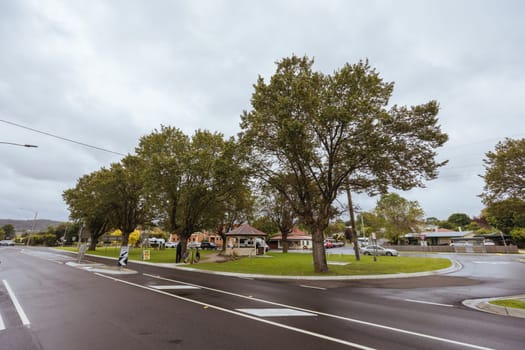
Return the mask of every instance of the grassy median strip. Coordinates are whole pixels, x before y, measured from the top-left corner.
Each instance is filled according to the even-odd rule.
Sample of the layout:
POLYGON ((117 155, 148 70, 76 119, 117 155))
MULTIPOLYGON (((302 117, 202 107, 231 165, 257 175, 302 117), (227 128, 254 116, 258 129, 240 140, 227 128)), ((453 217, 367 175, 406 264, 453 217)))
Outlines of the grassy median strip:
POLYGON ((318 275, 327 276, 362 275, 408 273, 438 270, 451 267, 451 260, 440 258, 405 257, 379 257, 375 263, 372 256, 362 256, 360 261, 356 261, 353 255, 328 255, 329 273, 318 274, 314 272, 312 255, 291 253, 286 254, 273 252, 263 256, 250 258, 246 257, 237 260, 219 263, 203 263, 187 266, 193 268, 212 271, 285 276, 314 276, 318 275))
POLYGON ((521 309, 525 309, 525 301, 524 301, 517 299, 504 299, 500 300, 493 300, 488 303, 493 304, 499 306, 515 308, 521 309))
MULTIPOLYGON (((312 254, 296 253, 290 253, 286 254, 274 252, 268 253, 264 256, 238 258, 234 260, 223 262, 202 262, 208 255, 217 254, 217 251, 207 251, 201 250, 201 262, 193 265, 180 265, 192 268, 213 271, 253 274, 288 276, 334 276, 409 273, 440 270, 451 266, 451 260, 440 258, 414 257, 396 257, 380 256, 375 263, 372 256, 361 256, 361 261, 356 261, 354 255, 331 254, 327 255, 330 272, 317 275, 313 270, 312 254)), ((175 249, 158 249, 150 248, 150 262, 157 263, 175 263, 175 249)), ((121 247, 100 247, 95 251, 87 251, 87 254, 117 258, 121 247)), ((129 260, 142 260, 142 248, 131 248, 129 254, 129 260)), ((77 252, 76 248, 66 247, 61 249, 77 252)))

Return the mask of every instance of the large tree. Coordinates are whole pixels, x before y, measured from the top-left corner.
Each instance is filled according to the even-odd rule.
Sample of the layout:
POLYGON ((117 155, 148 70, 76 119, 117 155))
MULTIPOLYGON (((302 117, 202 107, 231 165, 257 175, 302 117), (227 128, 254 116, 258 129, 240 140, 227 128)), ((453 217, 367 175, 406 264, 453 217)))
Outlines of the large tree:
POLYGON ((391 194, 382 195, 376 206, 375 211, 376 215, 382 218, 385 225, 385 233, 390 240, 397 244, 401 235, 406 233, 415 231, 418 225, 423 222, 424 213, 417 201, 410 201, 395 193, 389 193, 391 194))
POLYGON ((111 174, 109 170, 103 168, 99 170, 83 176, 78 179, 76 186, 63 192, 63 198, 67 205, 70 212, 71 219, 82 223, 89 232, 91 240, 89 250, 95 250, 99 238, 109 229, 112 206, 107 194, 111 189, 110 184, 111 174))
POLYGON ((162 126, 160 130, 156 130, 151 134, 142 138, 136 151, 144 165, 143 180, 148 194, 147 201, 169 231, 178 233, 181 239, 182 253, 184 253, 187 241, 193 232, 201 229, 221 227, 221 232, 224 226, 231 226, 230 222, 240 219, 249 205, 249 196, 246 192, 248 179, 238 152, 241 152, 234 139, 225 139, 222 134, 198 129, 190 138, 176 128, 162 126))
POLYGON ((348 181, 353 191, 385 192, 389 186, 405 189, 423 185, 424 180, 436 178, 438 167, 444 164, 435 161, 435 148, 442 146, 448 139, 437 124, 438 103, 434 101, 412 107, 396 106, 387 109, 393 90, 393 83, 384 82, 376 71, 365 60, 352 65, 347 64, 329 76, 312 70, 313 60, 306 57, 293 56, 277 62, 277 70, 268 83, 260 76, 254 87, 255 91, 252 96, 252 110, 243 113, 241 126, 243 130, 242 138, 251 148, 251 163, 258 177, 270 184, 290 202, 296 214, 312 233, 314 271, 319 272, 328 271, 322 233, 335 213, 332 204, 343 188, 343 184, 348 181), (292 192, 289 192, 287 177, 290 173, 294 178, 292 192))
POLYGON ((484 159, 485 167, 485 174, 482 176, 485 181, 484 191, 481 195, 484 203, 488 205, 493 202, 496 202, 510 198, 525 200, 525 139, 514 140, 507 137, 504 141, 499 142, 496 146, 494 151, 490 151, 486 153, 486 159, 484 159))

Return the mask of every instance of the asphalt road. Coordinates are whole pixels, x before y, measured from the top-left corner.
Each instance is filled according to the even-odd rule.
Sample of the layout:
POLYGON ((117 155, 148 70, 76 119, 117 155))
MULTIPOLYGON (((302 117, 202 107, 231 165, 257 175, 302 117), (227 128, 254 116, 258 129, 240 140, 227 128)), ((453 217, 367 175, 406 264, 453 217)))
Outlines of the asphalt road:
MULTIPOLYGON (((334 349, 345 348, 368 349, 523 349, 525 320, 489 314, 466 308, 461 303, 462 299, 524 293, 525 287, 523 280, 525 264, 519 262, 516 256, 502 256, 456 255, 465 267, 460 271, 444 276, 382 280, 350 281, 271 281, 228 277, 169 269, 130 263, 129 268, 138 272, 130 275, 116 275, 70 266, 73 256, 48 250, 1 247, 0 252, 0 349, 168 349, 334 349)), ((89 261, 115 264, 106 260, 89 257, 89 261)))

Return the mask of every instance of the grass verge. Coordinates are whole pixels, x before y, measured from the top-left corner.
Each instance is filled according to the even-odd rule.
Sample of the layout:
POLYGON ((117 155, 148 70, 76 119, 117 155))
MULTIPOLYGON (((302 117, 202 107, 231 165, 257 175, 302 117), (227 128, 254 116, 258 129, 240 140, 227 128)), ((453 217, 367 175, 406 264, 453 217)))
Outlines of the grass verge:
POLYGON ((313 271, 313 262, 311 254, 277 253, 267 253, 266 257, 246 258, 220 263, 204 263, 188 266, 192 268, 213 271, 284 276, 332 276, 410 273, 438 270, 450 267, 452 261, 442 258, 410 257, 379 257, 375 263, 372 256, 362 256, 360 261, 356 261, 354 255, 328 255, 329 272, 320 274, 313 271))
MULTIPOLYGON (((156 263, 175 263, 176 253, 176 249, 172 248, 161 249, 149 248, 150 254, 150 258, 149 262, 156 263)), ((94 251, 87 251, 86 254, 90 254, 98 256, 118 258, 120 251, 120 247, 99 247, 94 251)), ((142 248, 130 248, 128 259, 138 261, 142 261, 142 248)), ((78 252, 78 249, 75 247, 56 247, 59 249, 74 252, 78 252)), ((213 251, 201 250, 201 256, 203 259, 206 255, 213 254, 213 251)))
POLYGON ((525 309, 525 301, 524 301, 517 299, 503 299, 501 300, 495 300, 488 302, 491 304, 499 306, 515 308, 520 309, 525 309))
MULTIPOLYGON (((314 273, 313 268, 312 254, 302 254, 290 253, 286 254, 271 252, 262 257, 246 257, 231 261, 223 262, 202 262, 197 264, 180 266, 212 271, 283 276, 334 276, 388 274, 421 272, 438 270, 447 268, 451 266, 451 260, 440 258, 416 257, 394 257, 380 256, 375 263, 372 256, 361 256, 361 261, 356 261, 354 255, 347 255, 331 254, 327 256, 330 271, 326 273, 314 273)), ((175 263, 175 249, 165 249, 161 250, 150 248, 150 263, 175 263)), ((87 251, 87 254, 107 257, 118 258, 121 247, 101 247, 94 251, 87 251)), ((142 248, 131 248, 129 254, 129 260, 142 261, 142 248)), ((205 259, 208 255, 215 254, 217 251, 201 251, 201 259, 205 259)), ((79 251, 76 247, 59 247, 59 249, 75 252, 79 251)))

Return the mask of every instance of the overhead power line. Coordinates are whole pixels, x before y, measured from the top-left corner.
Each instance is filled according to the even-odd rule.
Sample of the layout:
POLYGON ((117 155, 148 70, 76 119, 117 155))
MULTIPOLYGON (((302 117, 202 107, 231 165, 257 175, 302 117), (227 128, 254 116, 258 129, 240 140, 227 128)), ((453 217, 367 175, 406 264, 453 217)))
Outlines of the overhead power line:
POLYGON ((122 156, 126 156, 126 154, 125 154, 107 149, 82 142, 63 137, 53 134, 32 128, 22 125, 9 121, 1 119, 0 120, 0 121, 14 126, 28 130, 48 136, 56 138, 65 141, 73 143, 101 151, 118 155, 122 156))

